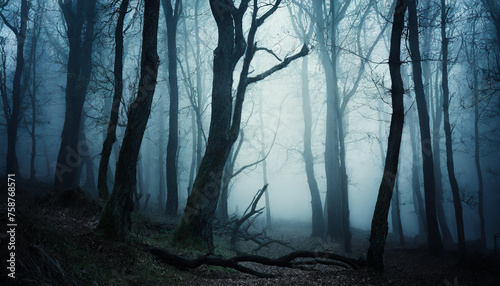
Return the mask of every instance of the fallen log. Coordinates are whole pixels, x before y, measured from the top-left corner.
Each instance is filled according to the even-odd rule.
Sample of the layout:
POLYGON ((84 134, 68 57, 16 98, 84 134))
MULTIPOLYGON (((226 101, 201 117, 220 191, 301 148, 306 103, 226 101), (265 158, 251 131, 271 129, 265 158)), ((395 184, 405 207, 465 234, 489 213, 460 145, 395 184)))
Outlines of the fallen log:
POLYGON ((269 266, 273 266, 287 268, 299 268, 304 265, 319 264, 338 266, 353 269, 359 269, 364 263, 363 261, 354 259, 336 254, 327 252, 303 251, 296 251, 277 258, 272 258, 256 255, 240 255, 229 258, 219 257, 207 255, 202 255, 194 259, 189 259, 164 249, 155 247, 149 247, 148 251, 155 256, 162 262, 171 265, 180 269, 195 269, 202 265, 219 266, 233 269, 262 278, 272 278, 274 275, 257 271, 240 264, 246 262, 255 263, 269 266))

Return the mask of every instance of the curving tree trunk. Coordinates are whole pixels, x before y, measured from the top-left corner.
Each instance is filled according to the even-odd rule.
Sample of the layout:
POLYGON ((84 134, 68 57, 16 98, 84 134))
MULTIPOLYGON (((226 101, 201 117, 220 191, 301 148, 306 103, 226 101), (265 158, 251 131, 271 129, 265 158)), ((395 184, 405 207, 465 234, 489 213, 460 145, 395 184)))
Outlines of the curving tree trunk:
POLYGON ((290 62, 308 54, 308 49, 305 45, 300 52, 284 59, 278 64, 266 71, 253 77, 249 76, 250 65, 257 49, 255 38, 257 30, 278 8, 281 1, 277 0, 258 18, 259 6, 254 2, 250 28, 246 41, 243 32, 243 17, 249 5, 250 0, 242 0, 237 8, 231 0, 210 0, 211 11, 218 27, 218 42, 217 47, 214 51, 212 91, 212 110, 209 134, 205 153, 198 172, 181 221, 170 238, 173 243, 200 248, 207 248, 213 252, 213 242, 212 225, 219 197, 221 182, 223 171, 231 149, 238 136, 240 129, 241 117, 246 90, 249 85, 257 82, 288 66, 290 62), (232 105, 233 95, 232 91, 233 75, 236 65, 243 55, 245 55, 241 70, 235 98, 234 111, 232 105))
POLYGON ((449 98, 448 75, 448 39, 446 35, 446 21, 448 21, 447 8, 445 0, 441 0, 441 29, 442 51, 443 62, 442 65, 442 78, 443 100, 444 127, 446 142, 447 165, 448 171, 448 175, 452 191, 456 222, 457 226, 457 233, 459 245, 459 252, 463 255, 466 251, 463 215, 458 183, 455 176, 452 143, 452 135, 449 114, 449 98))
POLYGON ((406 0, 397 0, 391 35, 389 62, 389 67, 392 84, 391 93, 393 113, 392 113, 384 171, 379 189, 377 200, 371 225, 370 243, 367 255, 367 259, 368 265, 381 272, 384 271, 383 256, 388 229, 388 214, 393 190, 397 174, 399 157, 404 120, 404 103, 403 101, 404 89, 400 68, 401 64, 400 56, 401 50, 401 40, 404 27, 404 21, 406 9, 406 0))
POLYGON ((123 52, 124 54, 123 33, 124 21, 128 6, 130 0, 122 0, 118 13, 118 18, 115 30, 115 51, 114 74, 115 78, 114 85, 114 91, 113 100, 111 108, 111 112, 105 140, 104 139, 99 167, 98 178, 98 192, 99 198, 104 200, 108 199, 109 193, 107 183, 109 161, 113 145, 116 140, 116 131, 118 123, 119 112, 123 91, 123 52))
POLYGON ((308 64, 308 57, 303 57, 302 62, 301 76, 302 84, 302 107, 304 119, 304 147, 302 155, 304 160, 307 179, 311 196, 312 220, 312 232, 311 236, 316 237, 322 237, 325 233, 325 225, 321 200, 319 189, 315 176, 314 167, 314 158, 312 152, 312 119, 309 87, 308 64))
POLYGON ((149 117, 157 80, 157 76, 159 61, 157 50, 157 41, 159 10, 159 0, 145 0, 142 47, 141 56, 141 64, 140 77, 137 96, 131 105, 128 114, 128 121, 116 168, 114 188, 102 212, 97 231, 107 237, 113 239, 120 240, 124 240, 130 231, 131 227, 131 220, 130 215, 134 208, 133 195, 136 184, 136 170, 139 153, 143 137, 149 117))

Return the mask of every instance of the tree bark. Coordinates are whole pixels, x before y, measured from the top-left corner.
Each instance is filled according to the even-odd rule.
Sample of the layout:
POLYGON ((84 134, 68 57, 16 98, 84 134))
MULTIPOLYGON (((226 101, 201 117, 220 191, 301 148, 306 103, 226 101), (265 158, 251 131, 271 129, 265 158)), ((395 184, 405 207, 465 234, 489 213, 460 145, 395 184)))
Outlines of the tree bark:
POLYGON ((119 112, 123 91, 123 53, 124 55, 123 33, 124 21, 127 11, 129 0, 122 0, 118 13, 118 18, 115 30, 115 50, 114 73, 115 80, 114 83, 114 91, 113 100, 111 108, 111 112, 105 140, 104 139, 99 167, 98 178, 98 194, 100 199, 107 200, 109 195, 107 184, 109 161, 113 145, 116 140, 116 131, 118 123, 119 112))
POLYGON ((312 117, 309 87, 308 66, 308 58, 304 57, 302 60, 301 79, 302 91, 302 106, 304 121, 304 150, 302 154, 304 160, 307 179, 311 196, 312 222, 312 237, 322 237, 325 233, 325 221, 324 223, 322 204, 319 189, 315 176, 314 169, 314 158, 312 152, 312 117))
POLYGON ((457 233, 459 245, 459 252, 463 255, 466 251, 463 215, 458 183, 455 176, 452 143, 452 135, 449 114, 449 98, 448 75, 448 39, 446 35, 446 21, 448 21, 447 8, 445 0, 441 0, 441 29, 442 51, 443 62, 442 65, 442 79, 443 101, 444 127, 446 142, 447 165, 448 171, 448 175, 452 191, 456 222, 457 226, 457 233))
POLYGON ((119 240, 124 240, 130 231, 131 227, 131 223, 130 214, 133 210, 133 189, 136 185, 136 170, 139 152, 145 130, 150 113, 154 93, 156 85, 159 61, 157 51, 157 41, 159 10, 159 0, 145 0, 142 49, 141 56, 141 67, 139 84, 137 96, 131 105, 128 114, 128 121, 122 146, 120 152, 115 175, 115 184, 111 194, 102 213, 98 227, 98 231, 108 238, 119 240))
POLYGON ((69 42, 69 52, 67 68, 66 100, 65 109, 65 119, 61 137, 61 142, 56 166, 55 185, 56 190, 62 190, 78 187, 80 180, 80 173, 78 171, 83 160, 82 157, 88 156, 88 146, 83 142, 79 140, 79 136, 81 121, 83 107, 92 70, 92 49, 94 37, 95 10, 96 0, 84 1, 86 0, 77 0, 76 4, 71 1, 64 1, 60 0, 59 3, 65 19, 67 27, 67 35, 69 42))
POLYGON ((370 244, 367 255, 367 259, 368 265, 379 271, 384 271, 383 256, 388 229, 388 214, 394 185, 397 174, 399 157, 404 120, 404 105, 403 101, 404 89, 400 68, 401 64, 400 56, 401 50, 401 42, 402 32, 404 28, 404 20, 406 9, 406 0, 397 0, 392 29, 389 60, 389 67, 392 84, 391 93, 393 112, 391 118, 390 132, 389 132, 387 153, 385 163, 384 172, 380 186, 371 226, 370 244))
POLYGON ((416 0, 408 0, 409 24, 409 39, 412 62, 413 76, 415 87, 416 100, 421 134, 421 149, 423 161, 425 204, 426 215, 428 235, 428 243, 431 253, 436 254, 442 251, 443 247, 436 214, 435 189, 435 183, 433 159, 429 122, 429 118, 428 114, 422 77, 421 60, 419 44, 418 27, 416 0))
POLYGON ((163 11, 166 17, 167 35, 168 65, 168 78, 170 95, 169 116, 169 133, 167 146, 166 167, 167 193, 166 214, 172 216, 176 216, 178 208, 177 158, 178 146, 178 130, 179 94, 177 70, 177 41, 176 39, 178 22, 181 11, 181 0, 176 0, 173 8, 172 4, 172 0, 162 0, 163 11))

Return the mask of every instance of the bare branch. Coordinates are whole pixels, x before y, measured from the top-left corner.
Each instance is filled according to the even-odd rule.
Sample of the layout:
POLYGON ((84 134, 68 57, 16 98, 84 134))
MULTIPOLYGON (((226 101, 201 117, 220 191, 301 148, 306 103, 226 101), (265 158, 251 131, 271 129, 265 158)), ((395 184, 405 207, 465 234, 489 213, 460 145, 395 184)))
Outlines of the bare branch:
POLYGON ((248 76, 247 85, 257 82, 266 78, 276 72, 286 67, 293 61, 299 58, 306 56, 309 52, 309 48, 304 44, 302 47, 301 51, 290 57, 286 57, 280 64, 276 65, 268 70, 254 77, 249 77, 248 76))

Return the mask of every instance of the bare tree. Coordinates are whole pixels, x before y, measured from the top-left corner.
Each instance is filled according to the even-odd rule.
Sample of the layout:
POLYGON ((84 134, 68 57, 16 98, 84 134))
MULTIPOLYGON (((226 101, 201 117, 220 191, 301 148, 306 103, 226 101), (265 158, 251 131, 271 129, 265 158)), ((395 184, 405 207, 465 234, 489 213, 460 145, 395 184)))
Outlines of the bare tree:
POLYGON ((212 14, 218 26, 218 45, 214 51, 212 101, 212 114, 209 135, 205 154, 203 158, 198 172, 181 221, 172 236, 172 241, 186 245, 195 242, 200 248, 204 241, 207 248, 213 251, 213 237, 211 225, 214 217, 218 201, 223 170, 231 149, 239 134, 243 104, 247 87, 265 78, 286 67, 294 60, 308 54, 308 48, 304 45, 301 51, 285 59, 265 72, 253 76, 249 76, 250 65, 255 54, 259 49, 255 41, 255 36, 258 29, 278 8, 280 0, 275 1, 267 11, 258 16, 260 8, 257 0, 253 0, 253 10, 251 18, 251 25, 246 40, 243 31, 243 17, 248 7, 250 0, 242 0, 237 8, 231 0, 210 0, 212 14), (233 92, 232 94, 233 73, 238 62, 243 55, 245 55, 236 92, 234 110, 232 106, 233 92), (189 242, 185 237, 190 237, 189 242))
MULTIPOLYGON (((8 97, 6 90, 3 90, 2 95, 5 116, 7 120, 7 134, 8 138, 7 155, 7 174, 19 174, 19 169, 16 148, 18 127, 20 122, 22 97, 21 88, 21 79, 23 72, 25 59, 24 58, 24 47, 26 36, 29 7, 28 0, 22 0, 19 23, 19 27, 15 24, 10 23, 2 12, 0 14, 4 24, 12 31, 16 38, 17 45, 16 48, 16 66, 14 74, 12 93, 12 106, 10 109, 7 97, 8 97)), ((8 3, 8 0, 0 4, 0 9, 4 9, 8 3)), ((4 82, 6 78, 4 74, 4 82)))
POLYGON ((157 50, 157 39, 158 29, 159 7, 160 0, 145 0, 144 5, 143 40, 142 40, 141 63, 140 77, 137 96, 131 105, 128 114, 128 121, 116 168, 114 188, 102 212, 97 230, 105 236, 119 240, 124 240, 130 231, 131 227, 131 220, 130 215, 134 208, 133 195, 136 184, 136 171, 140 148, 150 113, 156 84, 159 61, 157 50))

